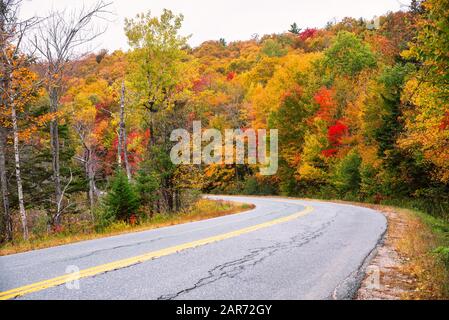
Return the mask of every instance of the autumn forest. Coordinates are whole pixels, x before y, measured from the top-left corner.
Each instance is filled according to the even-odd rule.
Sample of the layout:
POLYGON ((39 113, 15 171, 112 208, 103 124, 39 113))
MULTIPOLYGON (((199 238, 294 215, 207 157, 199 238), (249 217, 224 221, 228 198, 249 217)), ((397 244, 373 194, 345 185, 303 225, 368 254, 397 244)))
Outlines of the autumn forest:
POLYGON ((62 234, 99 232, 118 224, 138 224, 157 214, 176 215, 197 205, 201 194, 276 195, 321 199, 335 199, 412 207, 435 217, 449 219, 449 0, 413 1, 407 10, 388 13, 371 21, 356 17, 330 23, 320 28, 300 28, 292 20, 286 27, 288 33, 256 35, 246 41, 209 40, 196 47, 189 47, 187 38, 180 33, 184 17, 167 9, 159 16, 149 11, 126 19, 124 30, 130 47, 128 51, 80 52, 83 46, 98 35, 92 27, 97 20, 110 14, 108 4, 103 2, 67 17, 57 12, 50 16, 23 21, 18 18, 21 0, 0 0, 0 119, 1 241, 5 243, 62 234), (275 175, 262 176, 255 164, 207 164, 177 165, 170 160, 171 132, 180 127, 192 132, 192 121, 201 121, 203 128, 277 129, 279 134, 279 169, 275 175))

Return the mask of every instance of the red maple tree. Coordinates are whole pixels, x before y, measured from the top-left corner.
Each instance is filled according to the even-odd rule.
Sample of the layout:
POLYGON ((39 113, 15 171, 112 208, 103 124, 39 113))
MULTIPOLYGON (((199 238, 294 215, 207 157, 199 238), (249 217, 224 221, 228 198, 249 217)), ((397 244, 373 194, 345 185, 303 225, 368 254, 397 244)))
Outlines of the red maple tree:
POLYGON ((333 98, 333 90, 325 87, 323 87, 315 94, 314 98, 315 102, 319 105, 320 108, 317 113, 316 116, 328 122, 331 122, 332 118, 333 109, 335 108, 336 104, 333 98))
POLYGON ((308 40, 306 39, 312 38, 317 34, 318 30, 314 28, 308 28, 299 34, 299 38, 303 41, 308 40))

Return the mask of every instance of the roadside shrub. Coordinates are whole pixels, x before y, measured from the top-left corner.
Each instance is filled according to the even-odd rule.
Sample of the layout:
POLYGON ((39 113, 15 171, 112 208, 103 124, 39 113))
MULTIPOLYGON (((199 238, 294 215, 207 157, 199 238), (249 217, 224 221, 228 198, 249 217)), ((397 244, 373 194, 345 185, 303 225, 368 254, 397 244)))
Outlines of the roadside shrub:
POLYGON ((244 182, 243 193, 246 195, 254 195, 259 194, 259 188, 257 180, 255 177, 250 177, 244 182))
POLYGON ((248 177, 245 181, 243 187, 242 193, 246 195, 273 195, 277 194, 276 185, 267 180, 261 179, 259 179, 255 177, 248 177))
POLYGON ((43 214, 36 217, 33 222, 31 230, 33 234, 37 236, 41 236, 47 233, 49 224, 49 218, 47 214, 43 214))
POLYGON ((97 218, 97 229, 103 229, 116 221, 123 221, 128 222, 131 216, 136 214, 140 206, 140 200, 137 193, 134 189, 133 185, 129 183, 127 177, 122 170, 117 170, 111 182, 111 187, 103 202, 98 209, 97 218))
MULTIPOLYGON (((196 203, 201 200, 202 195, 200 190, 192 189, 181 190, 180 194, 182 206, 184 208, 189 208, 196 203)), ((181 211, 185 211, 182 208, 181 211)))

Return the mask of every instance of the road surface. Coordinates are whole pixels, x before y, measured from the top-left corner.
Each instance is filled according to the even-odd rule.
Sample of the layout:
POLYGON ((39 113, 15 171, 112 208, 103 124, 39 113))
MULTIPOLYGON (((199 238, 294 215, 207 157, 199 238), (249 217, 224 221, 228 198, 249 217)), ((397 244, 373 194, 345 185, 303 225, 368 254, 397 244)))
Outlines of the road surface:
POLYGON ((386 220, 382 214, 366 208, 332 203, 275 198, 215 196, 213 198, 237 201, 254 204, 256 208, 243 213, 152 230, 87 241, 23 253, 0 257, 0 299, 243 299, 346 299, 352 297, 363 275, 363 267, 386 230, 386 220))

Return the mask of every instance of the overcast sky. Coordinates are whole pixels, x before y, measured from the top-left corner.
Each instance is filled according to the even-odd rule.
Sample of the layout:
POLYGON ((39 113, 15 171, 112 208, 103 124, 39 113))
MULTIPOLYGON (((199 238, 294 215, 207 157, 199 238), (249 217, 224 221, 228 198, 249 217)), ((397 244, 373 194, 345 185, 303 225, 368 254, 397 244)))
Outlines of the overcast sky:
MULTIPOLYGON (((107 27, 107 32, 97 39, 93 45, 96 49, 105 48, 111 51, 121 48, 126 50, 128 48, 126 38, 123 31, 124 18, 133 17, 138 13, 151 11, 153 15, 159 15, 164 8, 183 14, 185 18, 182 30, 183 35, 192 35, 189 42, 193 47, 207 40, 217 40, 224 37, 228 42, 235 40, 246 40, 256 33, 260 35, 283 32, 288 30, 291 23, 296 22, 301 28, 312 27, 323 27, 329 21, 342 18, 348 16, 357 18, 362 17, 370 19, 390 11, 397 11, 409 4, 411 0, 247 0, 112 0, 111 10, 115 13, 107 27)), ((87 6, 91 6, 97 0, 25 0, 23 4, 21 14, 24 18, 35 15, 45 16, 53 9, 57 10, 66 8, 73 9, 82 7, 83 3, 87 6)))

